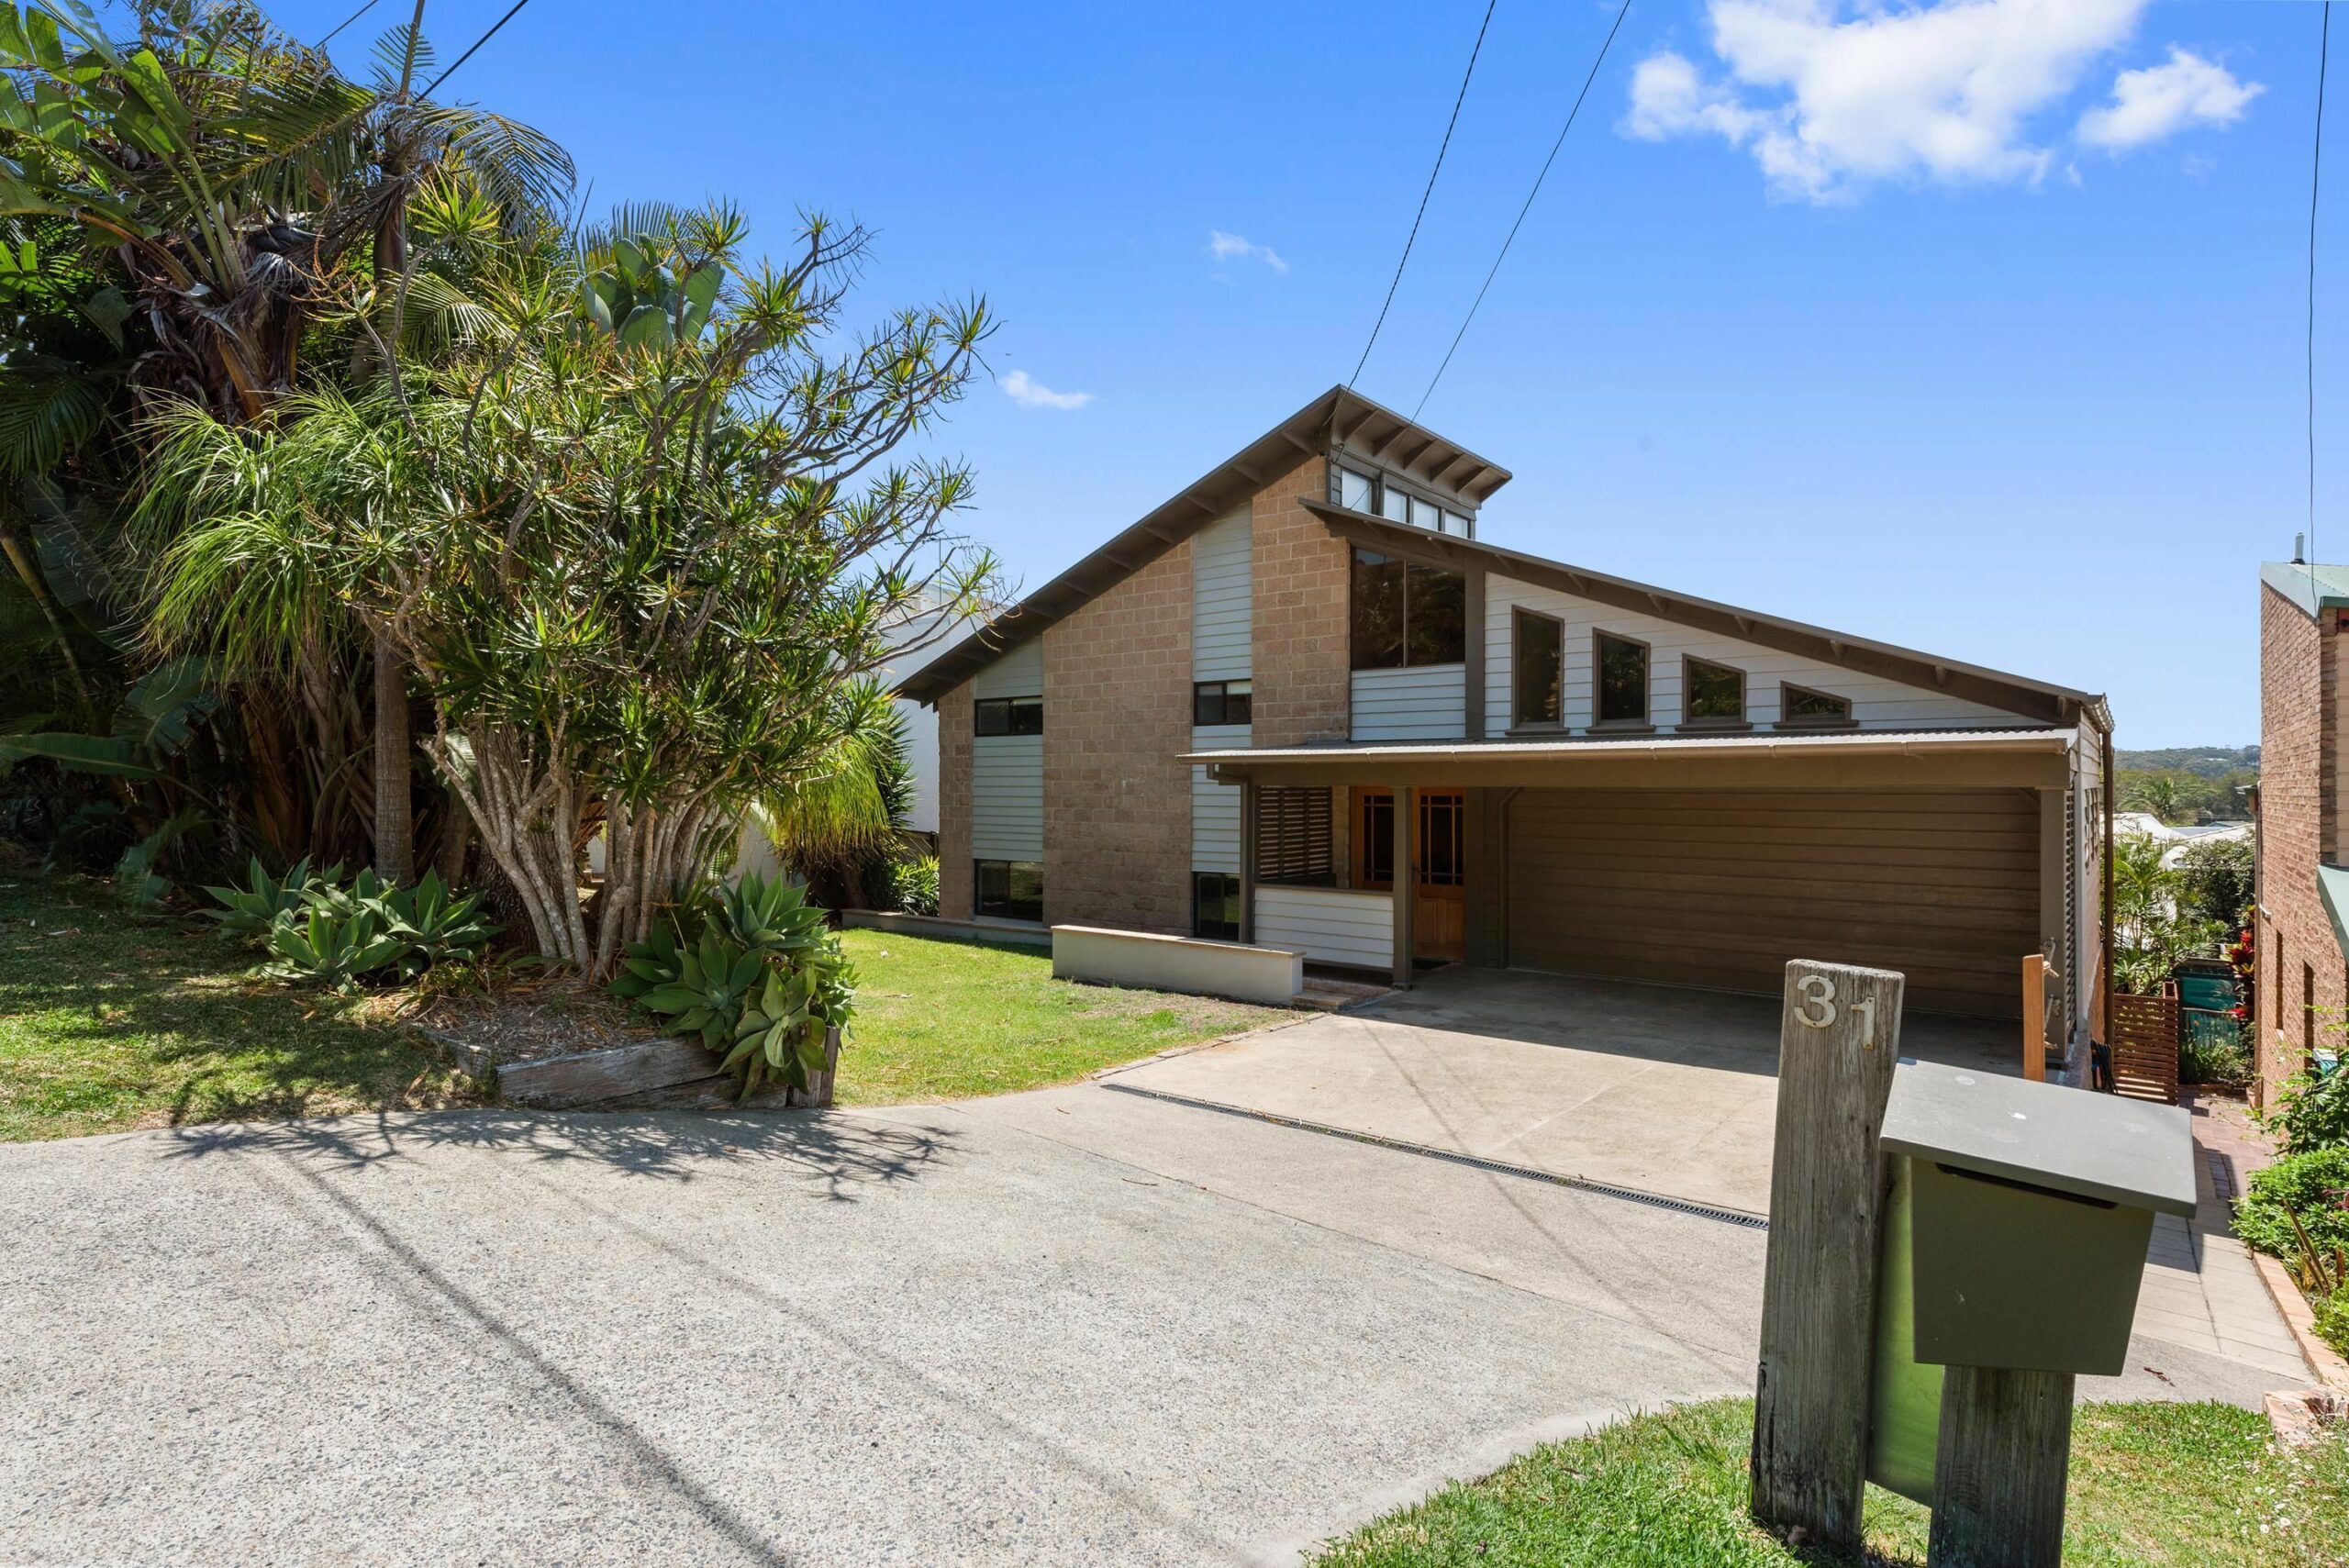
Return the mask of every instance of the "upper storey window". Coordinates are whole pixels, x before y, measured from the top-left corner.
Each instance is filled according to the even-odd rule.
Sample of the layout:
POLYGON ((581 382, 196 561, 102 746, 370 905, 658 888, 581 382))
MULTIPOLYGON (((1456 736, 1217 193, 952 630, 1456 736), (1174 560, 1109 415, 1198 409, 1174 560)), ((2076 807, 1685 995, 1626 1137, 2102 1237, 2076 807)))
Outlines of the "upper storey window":
POLYGON ((1396 522, 1464 538, 1474 538, 1474 518, 1412 491, 1406 484, 1392 479, 1382 472, 1352 468, 1333 463, 1335 501, 1348 509, 1382 517, 1396 522))
POLYGON ((1467 638, 1465 581, 1461 574, 1357 549, 1353 553, 1350 637, 1353 670, 1464 663, 1467 638))
POLYGON ((1043 705, 1041 696, 1018 697, 977 700, 974 704, 974 733, 980 737, 1017 735, 1040 735, 1043 733, 1043 705))

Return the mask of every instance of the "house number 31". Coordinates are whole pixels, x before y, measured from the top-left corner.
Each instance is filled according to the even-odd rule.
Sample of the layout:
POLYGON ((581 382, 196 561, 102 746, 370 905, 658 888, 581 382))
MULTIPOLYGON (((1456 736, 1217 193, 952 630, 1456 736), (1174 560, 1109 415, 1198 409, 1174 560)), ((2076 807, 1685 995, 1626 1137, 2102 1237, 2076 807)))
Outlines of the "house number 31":
MULTIPOLYGON (((1799 1023, 1813 1029, 1832 1027, 1840 1016, 1835 983, 1825 975, 1807 974, 1797 981, 1797 990, 1800 995, 1795 1016, 1799 1023)), ((1858 1044, 1862 1050, 1874 1050, 1875 999, 1865 997, 1850 1005, 1859 1018, 1858 1044)))

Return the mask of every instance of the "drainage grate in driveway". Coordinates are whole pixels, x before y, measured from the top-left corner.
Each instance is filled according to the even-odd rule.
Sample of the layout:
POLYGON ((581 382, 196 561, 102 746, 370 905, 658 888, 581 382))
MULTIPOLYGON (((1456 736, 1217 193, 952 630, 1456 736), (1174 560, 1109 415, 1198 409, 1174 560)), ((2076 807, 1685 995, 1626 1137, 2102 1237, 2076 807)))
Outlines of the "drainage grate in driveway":
POLYGON ((1638 1190, 1319 1123, 1101 1079, 1097 1086, 1120 1093, 1319 1134, 1686 1214, 1746 1229, 1768 1229, 1767 1218, 1751 1213, 1638 1190))

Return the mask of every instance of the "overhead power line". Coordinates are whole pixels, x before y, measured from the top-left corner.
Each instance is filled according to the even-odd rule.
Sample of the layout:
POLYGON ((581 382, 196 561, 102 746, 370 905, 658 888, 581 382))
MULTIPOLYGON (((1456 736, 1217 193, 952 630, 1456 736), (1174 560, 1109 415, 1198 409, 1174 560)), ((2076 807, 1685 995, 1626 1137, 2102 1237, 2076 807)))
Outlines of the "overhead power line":
POLYGON ((2314 564, 2318 561, 2316 496, 2317 470, 2316 434, 2315 328, 2319 195, 2321 187, 2321 137, 2329 48, 2329 27, 2332 0, 2325 0, 2321 25, 2320 60, 2312 154, 2309 229, 2306 330, 2308 499, 2308 559, 2312 584, 2314 580, 2314 564))
POLYGON ((1415 421, 1451 361, 1492 284, 1564 141, 1627 15, 1631 0, 1624 0, 1559 134, 1448 350, 1411 414, 1415 421))
POLYGON ((423 90, 419 96, 429 98, 435 90, 467 61, 528 4, 529 0, 516 0, 515 4, 489 28, 459 56, 457 60, 423 90))
POLYGON ((362 17, 377 4, 379 0, 366 0, 362 6, 342 22, 311 46, 315 49, 322 49, 334 38, 362 17))
POLYGON ((1348 379, 1348 387, 1353 386, 1361 374, 1386 317, 1442 164, 1497 0, 1489 0, 1484 16, 1435 161, 1397 267, 1375 325, 1353 374, 1348 379))

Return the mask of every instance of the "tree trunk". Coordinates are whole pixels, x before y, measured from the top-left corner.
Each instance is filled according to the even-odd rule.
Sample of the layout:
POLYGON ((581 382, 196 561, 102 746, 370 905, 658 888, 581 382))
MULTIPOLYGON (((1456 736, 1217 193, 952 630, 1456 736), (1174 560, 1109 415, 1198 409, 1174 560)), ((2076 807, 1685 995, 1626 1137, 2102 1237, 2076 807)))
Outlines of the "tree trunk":
POLYGON ((379 629, 374 638, 373 767, 374 863, 377 875, 386 883, 405 884, 413 881, 412 756, 413 747, 404 656, 388 630, 379 629))

